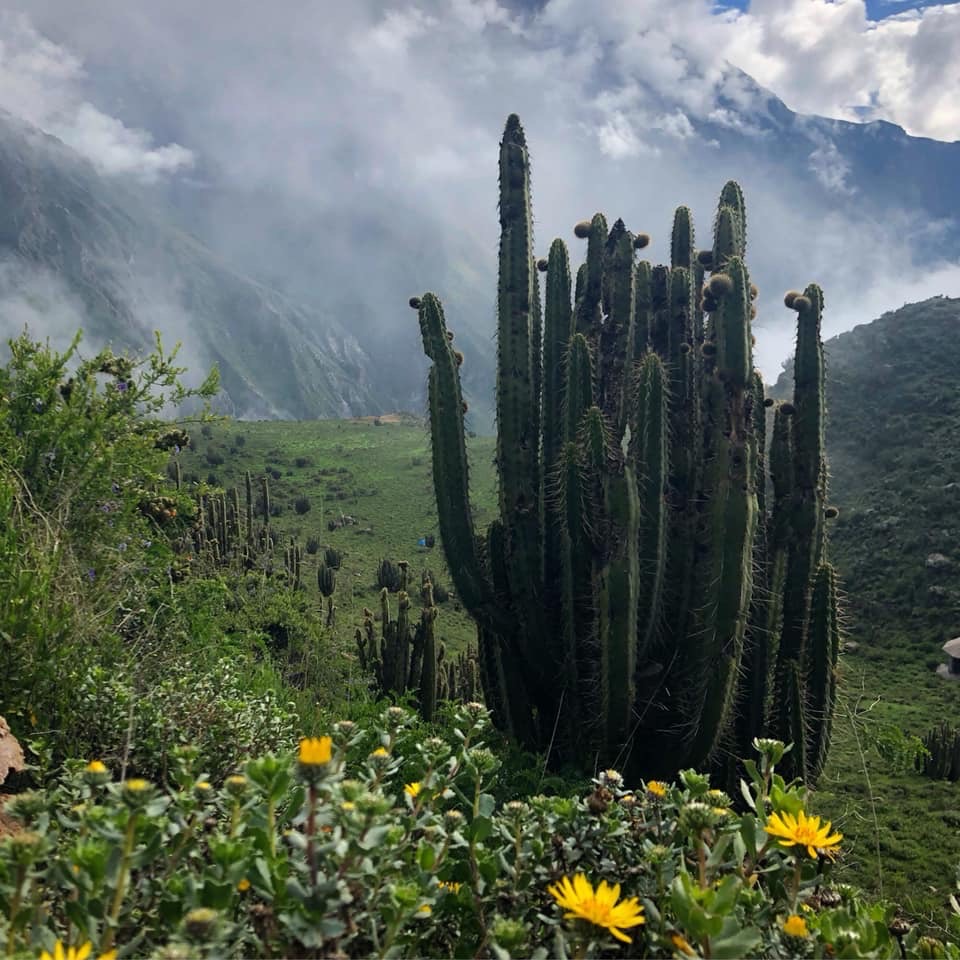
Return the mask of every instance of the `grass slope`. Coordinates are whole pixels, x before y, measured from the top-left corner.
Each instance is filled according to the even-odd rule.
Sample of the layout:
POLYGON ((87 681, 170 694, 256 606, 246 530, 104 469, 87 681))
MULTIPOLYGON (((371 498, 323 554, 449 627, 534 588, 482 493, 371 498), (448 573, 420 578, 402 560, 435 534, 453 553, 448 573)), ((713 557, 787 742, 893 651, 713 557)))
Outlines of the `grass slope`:
MULTIPOLYGON (((440 542, 433 488, 429 435, 424 424, 406 414, 398 418, 327 421, 219 423, 206 428, 209 437, 194 429, 193 449, 182 454, 183 476, 214 480, 228 489, 236 486, 243 490, 245 470, 257 477, 278 470, 281 477, 270 480, 271 502, 283 512, 270 520, 282 544, 295 536, 303 548, 311 535, 343 552, 343 566, 336 574, 337 633, 347 639, 362 622, 364 606, 379 611, 379 590, 375 580, 380 559, 408 560, 415 585, 424 569, 430 569, 452 593, 441 608, 437 634, 453 652, 475 642, 475 628, 455 596, 440 542), (357 522, 329 532, 328 521, 351 515, 357 522), (298 516, 293 503, 301 496, 310 501, 310 511, 298 516), (417 544, 429 533, 438 538, 432 550, 417 544), (223 457, 223 464, 208 462, 223 457)), ((493 517, 496 495, 492 437, 470 440, 471 476, 478 527, 483 528, 493 517)), ((304 554, 303 580, 310 593, 320 599, 316 583, 317 555, 304 554)), ((395 596, 390 611, 396 615, 395 596)))

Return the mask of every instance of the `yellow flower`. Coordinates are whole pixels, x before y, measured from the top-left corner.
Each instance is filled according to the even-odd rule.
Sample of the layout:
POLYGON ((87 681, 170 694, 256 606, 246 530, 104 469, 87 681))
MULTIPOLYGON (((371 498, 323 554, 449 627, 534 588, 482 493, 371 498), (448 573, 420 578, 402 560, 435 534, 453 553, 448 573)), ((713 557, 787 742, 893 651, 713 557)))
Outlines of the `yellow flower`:
POLYGON ((101 760, 92 760, 86 765, 85 772, 93 774, 103 774, 108 772, 106 765, 101 760))
POLYGON ((578 873, 573 878, 565 877, 558 883, 548 887, 547 891, 566 912, 564 916, 568 919, 581 918, 597 926, 605 928, 615 937, 625 943, 630 943, 632 939, 619 928, 629 928, 645 923, 637 897, 632 897, 618 904, 620 893, 620 884, 608 885, 606 881, 601 881, 596 891, 583 873, 578 873))
POLYGON ((410 798, 415 800, 421 792, 421 782, 412 782, 404 786, 404 791, 410 798))
MULTIPOLYGON (((92 945, 89 941, 78 947, 66 946, 58 939, 55 944, 52 956, 47 950, 41 951, 39 960, 88 960, 92 952, 92 945)), ((111 950, 100 956, 98 960, 116 960, 116 950, 111 950)))
POLYGON ((817 816, 807 816, 801 809, 795 818, 791 813, 772 813, 763 827, 767 834, 777 838, 780 844, 787 847, 797 845, 805 847, 810 857, 815 859, 820 853, 833 858, 838 851, 834 849, 842 839, 842 833, 830 833, 831 821, 821 825, 821 818, 817 816))
POLYGON ((802 917, 796 914, 791 914, 783 924, 783 930, 789 937, 806 938, 809 934, 806 922, 802 917))
POLYGON ((697 954, 690 944, 682 935, 676 933, 671 935, 671 941, 675 949, 679 952, 687 956, 694 956, 697 954))
POLYGON ((461 887, 461 882, 441 880, 437 882, 439 887, 452 893, 453 894, 457 894, 461 887))
POLYGON ((417 915, 424 917, 430 916, 432 912, 432 907, 428 904, 422 904, 417 911, 417 915))
POLYGON ((151 790, 152 784, 147 780, 140 778, 134 778, 123 781, 123 788, 130 793, 141 794, 151 790))
POLYGON ((251 885, 250 881, 246 878, 242 878, 237 884, 237 890, 242 893, 248 891, 251 885))
POLYGON ((662 798, 666 796, 667 790, 667 786, 665 783, 654 780, 652 781, 648 781, 646 785, 647 791, 657 798, 662 798))
POLYGON ((371 758, 384 758, 389 756, 388 751, 382 746, 375 749, 370 755, 371 758))
POLYGON ((298 762, 305 766, 319 766, 328 764, 332 757, 332 738, 328 736, 320 737, 302 738, 299 743, 298 762))
POLYGON ((341 810, 348 812, 355 810, 356 806, 354 802, 350 801, 343 801, 341 804, 341 810))

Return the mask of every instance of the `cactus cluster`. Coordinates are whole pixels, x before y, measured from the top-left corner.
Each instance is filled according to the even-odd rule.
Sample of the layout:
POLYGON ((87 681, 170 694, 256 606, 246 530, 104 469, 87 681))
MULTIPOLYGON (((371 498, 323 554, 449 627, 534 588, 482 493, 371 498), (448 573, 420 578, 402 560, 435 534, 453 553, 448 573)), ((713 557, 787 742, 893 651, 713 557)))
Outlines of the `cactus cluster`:
POLYGON ((942 721, 939 726, 933 728, 924 736, 922 741, 927 753, 918 763, 924 775, 937 779, 945 779, 952 782, 960 780, 960 728, 953 727, 946 721, 942 721))
POLYGON ((406 579, 408 561, 394 562, 387 558, 382 558, 378 565, 376 581, 378 587, 387 589, 390 593, 395 593, 402 589, 401 585, 406 579))
POLYGON ((813 283, 791 301, 798 314, 794 402, 776 409, 770 454, 773 496, 767 504, 764 473, 766 419, 762 380, 753 367, 751 324, 756 294, 745 265, 746 217, 741 189, 733 181, 723 187, 710 250, 696 252, 690 210, 681 206, 674 217, 669 267, 635 259, 650 239, 598 214, 574 229, 586 243, 586 258, 572 282, 566 243, 554 239, 546 261, 543 309, 533 248, 529 156, 519 118, 509 117, 500 148, 500 244, 498 299, 497 454, 500 514, 483 536, 475 531, 470 503, 460 371, 440 302, 431 292, 416 299, 425 354, 432 360, 428 386, 435 490, 443 544, 457 593, 478 624, 480 669, 486 700, 499 726, 527 745, 585 765, 609 764, 650 776, 708 762, 722 768, 728 756, 747 756, 754 736, 775 735, 796 743, 790 772, 813 779, 821 767, 829 740, 838 644, 835 576, 825 557, 826 474, 823 450, 823 360, 820 333, 822 294, 813 283))
MULTIPOLYGON (((241 506, 240 492, 235 488, 225 493, 201 495, 198 501, 197 517, 191 533, 191 544, 195 554, 207 556, 216 566, 234 566, 248 570, 271 555, 276 543, 269 527, 269 481, 265 476, 261 480, 261 497, 266 506, 263 510, 263 525, 258 527, 255 521, 251 475, 247 472, 245 478, 245 510, 241 506)), ((285 549, 284 560, 285 569, 292 582, 300 585, 301 548, 293 543, 285 549)))
POLYGON ((434 719, 438 701, 456 699, 468 701, 478 699, 480 694, 480 679, 476 655, 469 651, 453 660, 448 659, 443 641, 438 643, 435 634, 435 623, 438 613, 434 600, 432 582, 424 577, 421 588, 422 610, 415 623, 410 614, 411 602, 407 587, 407 563, 400 561, 400 582, 397 594, 397 617, 391 618, 389 591, 385 585, 380 591, 380 629, 378 633, 374 613, 365 607, 362 628, 358 628, 355 635, 361 666, 373 672, 379 696, 399 695, 409 691, 415 692, 421 716, 427 721, 434 719))

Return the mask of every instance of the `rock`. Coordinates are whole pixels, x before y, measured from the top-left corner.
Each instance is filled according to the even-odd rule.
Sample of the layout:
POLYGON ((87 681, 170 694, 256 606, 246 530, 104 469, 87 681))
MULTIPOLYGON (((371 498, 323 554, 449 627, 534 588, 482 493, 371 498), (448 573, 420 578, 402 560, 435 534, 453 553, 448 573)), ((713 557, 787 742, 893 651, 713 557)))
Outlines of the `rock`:
POLYGON ((930 586, 927 592, 927 601, 929 606, 942 606, 949 600, 950 594, 948 590, 941 586, 930 586))
POLYGON ((10 772, 21 772, 25 767, 25 759, 23 751, 18 741, 12 734, 4 717, 0 715, 0 785, 4 782, 10 772))
POLYGON ((845 653, 855 653, 858 651, 860 644, 856 641, 845 641, 842 646, 842 651, 845 653))
POLYGON ((935 571, 939 571, 947 569, 952 566, 952 561, 942 553, 936 552, 927 556, 925 563, 927 569, 935 571))

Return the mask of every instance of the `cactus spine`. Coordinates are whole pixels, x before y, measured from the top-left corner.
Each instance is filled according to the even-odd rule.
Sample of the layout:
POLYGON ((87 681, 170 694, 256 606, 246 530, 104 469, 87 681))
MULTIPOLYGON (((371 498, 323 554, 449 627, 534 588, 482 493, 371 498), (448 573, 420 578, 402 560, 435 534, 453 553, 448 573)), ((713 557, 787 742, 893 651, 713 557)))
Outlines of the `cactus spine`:
POLYGON ((419 323, 430 366, 429 400, 438 514, 448 562, 461 598, 478 623, 480 674, 496 723, 532 749, 555 745, 555 756, 619 765, 647 776, 719 759, 745 736, 766 734, 790 720, 788 739, 801 736, 802 774, 815 776, 830 738, 827 724, 815 738, 809 710, 824 718, 832 709, 837 645, 835 580, 824 559, 822 422, 823 372, 819 332, 820 290, 812 285, 799 301, 796 423, 779 414, 771 460, 775 500, 769 516, 765 505, 763 388, 752 362, 752 290, 745 262, 746 220, 742 192, 732 181, 722 191, 711 250, 697 256, 689 209, 676 210, 669 267, 633 261, 640 244, 619 219, 610 230, 601 213, 577 225, 575 234, 588 242, 571 306, 569 257, 561 239, 550 246, 542 324, 531 232, 529 155, 519 119, 509 117, 500 148, 500 249, 498 305, 497 456, 501 512, 483 537, 473 530, 458 369, 439 300, 429 292, 419 298, 419 323), (791 697, 774 710, 773 684, 791 697))

